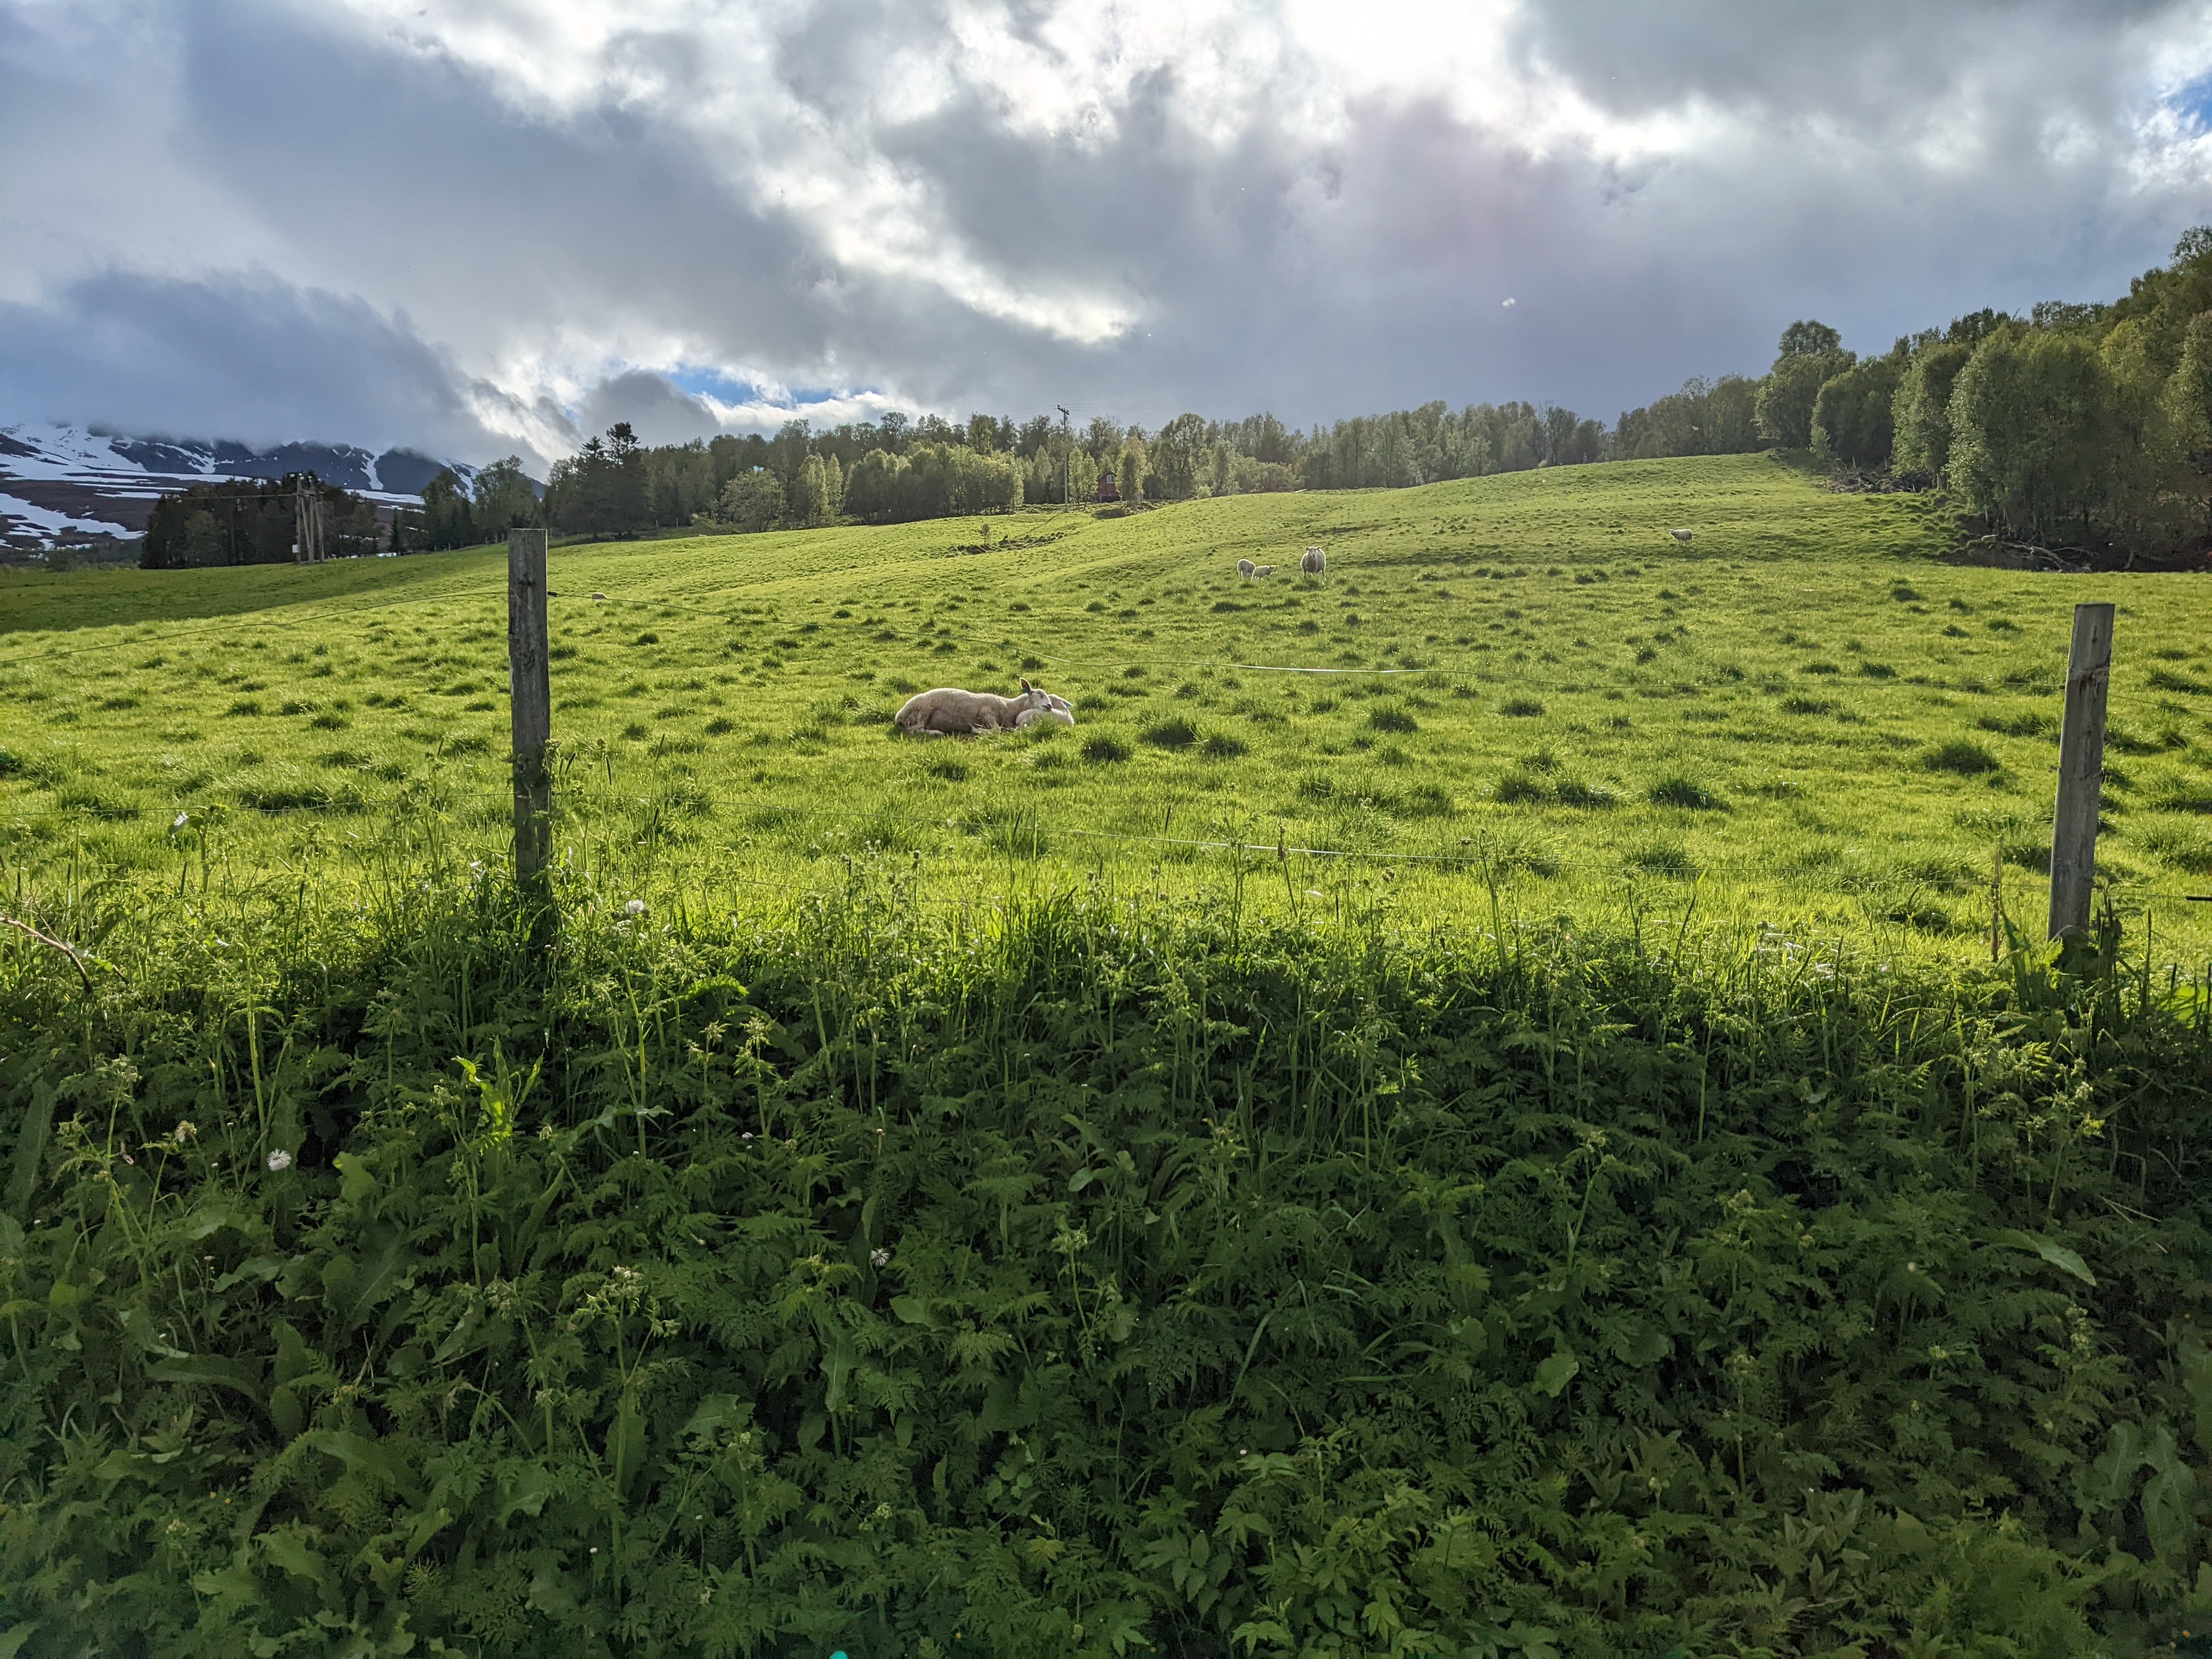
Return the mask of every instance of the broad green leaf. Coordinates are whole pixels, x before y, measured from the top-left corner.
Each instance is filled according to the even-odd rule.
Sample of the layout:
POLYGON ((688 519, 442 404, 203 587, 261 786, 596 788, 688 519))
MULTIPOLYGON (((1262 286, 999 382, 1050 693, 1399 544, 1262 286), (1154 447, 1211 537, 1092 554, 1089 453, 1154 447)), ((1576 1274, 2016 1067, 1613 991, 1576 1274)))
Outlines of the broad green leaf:
POLYGON ((1534 1385, 1537 1390, 1555 1398, 1580 1370, 1579 1361, 1568 1351, 1562 1349, 1555 1352, 1538 1366, 1534 1376, 1534 1385))

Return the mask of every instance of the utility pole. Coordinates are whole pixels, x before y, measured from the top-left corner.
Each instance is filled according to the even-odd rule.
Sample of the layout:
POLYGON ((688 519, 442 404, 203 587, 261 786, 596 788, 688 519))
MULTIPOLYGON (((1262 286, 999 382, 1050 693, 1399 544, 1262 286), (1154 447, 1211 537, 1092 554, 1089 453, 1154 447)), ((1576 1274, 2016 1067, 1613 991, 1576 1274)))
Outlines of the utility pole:
POLYGON ((295 475, 295 562, 320 562, 327 556, 325 545, 323 503, 315 476, 306 472, 295 475))
POLYGON ((1055 405, 1063 416, 1063 427, 1066 442, 1064 457, 1063 505, 1072 508, 1072 460, 1073 448, 1072 416, 1066 406, 1055 405))

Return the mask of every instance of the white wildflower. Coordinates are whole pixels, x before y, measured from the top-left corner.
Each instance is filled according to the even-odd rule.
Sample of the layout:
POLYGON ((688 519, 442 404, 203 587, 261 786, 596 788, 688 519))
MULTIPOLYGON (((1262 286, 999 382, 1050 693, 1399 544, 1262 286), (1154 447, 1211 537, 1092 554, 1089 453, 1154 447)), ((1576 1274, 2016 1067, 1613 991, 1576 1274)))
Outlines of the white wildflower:
POLYGON ((646 902, 640 899, 633 899, 627 902, 624 907, 625 913, 629 915, 634 917, 644 915, 647 909, 646 902))
POLYGON ((869 1258, 872 1265, 879 1269, 887 1266, 890 1259, 890 1253, 887 1248, 878 1247, 872 1251, 869 1258))
POLYGON ((293 1155, 289 1151, 277 1150, 268 1153, 267 1166, 271 1172, 281 1172, 290 1168, 294 1162, 293 1155))

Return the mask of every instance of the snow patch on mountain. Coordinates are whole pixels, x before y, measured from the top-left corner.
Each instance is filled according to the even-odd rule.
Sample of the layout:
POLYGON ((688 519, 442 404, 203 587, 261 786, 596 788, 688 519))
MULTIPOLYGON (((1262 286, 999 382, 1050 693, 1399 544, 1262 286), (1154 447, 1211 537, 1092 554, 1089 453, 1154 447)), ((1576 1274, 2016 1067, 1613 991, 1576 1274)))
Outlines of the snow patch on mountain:
POLYGON ((377 453, 356 446, 299 443, 257 447, 229 441, 185 440, 125 434, 95 428, 46 422, 26 422, 0 428, 0 546, 21 550, 142 534, 158 497, 187 486, 228 478, 275 478, 301 471, 392 507, 416 506, 428 482, 448 467, 468 483, 477 469, 399 447, 377 453))

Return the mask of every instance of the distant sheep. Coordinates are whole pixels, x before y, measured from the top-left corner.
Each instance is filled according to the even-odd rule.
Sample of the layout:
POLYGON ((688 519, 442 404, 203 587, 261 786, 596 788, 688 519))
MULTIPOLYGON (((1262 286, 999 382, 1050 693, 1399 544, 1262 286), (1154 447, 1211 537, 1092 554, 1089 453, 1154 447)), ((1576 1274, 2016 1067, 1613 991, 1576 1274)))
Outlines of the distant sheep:
POLYGON ((1237 569, 1241 577, 1249 580, 1254 576, 1256 568, 1253 561, 1247 558, 1237 561, 1237 569))
POLYGON ((1692 540, 1694 533, 1692 530, 1685 528, 1675 528, 1669 531, 1670 536, 1679 543, 1688 544, 1692 540))
POLYGON ((1255 568, 1252 573, 1254 579, 1261 579, 1273 576, 1275 568, 1272 565, 1261 565, 1255 568))
POLYGON ((897 726, 909 736, 969 735, 985 731, 1016 728, 1024 712, 1042 712, 1050 708, 1051 696, 1022 679, 1022 693, 1015 698, 952 688, 938 688, 919 693, 908 700, 894 716, 897 726))
POLYGON ((1303 574, 1316 576, 1322 574, 1326 568, 1326 555, 1322 547, 1310 546, 1304 550, 1300 568, 1303 574))
POLYGON ((1054 694, 1046 693, 1046 708, 1024 708, 1015 718, 1016 730, 1026 729, 1040 722, 1054 723, 1072 727, 1076 724, 1072 707, 1068 701, 1054 694))

